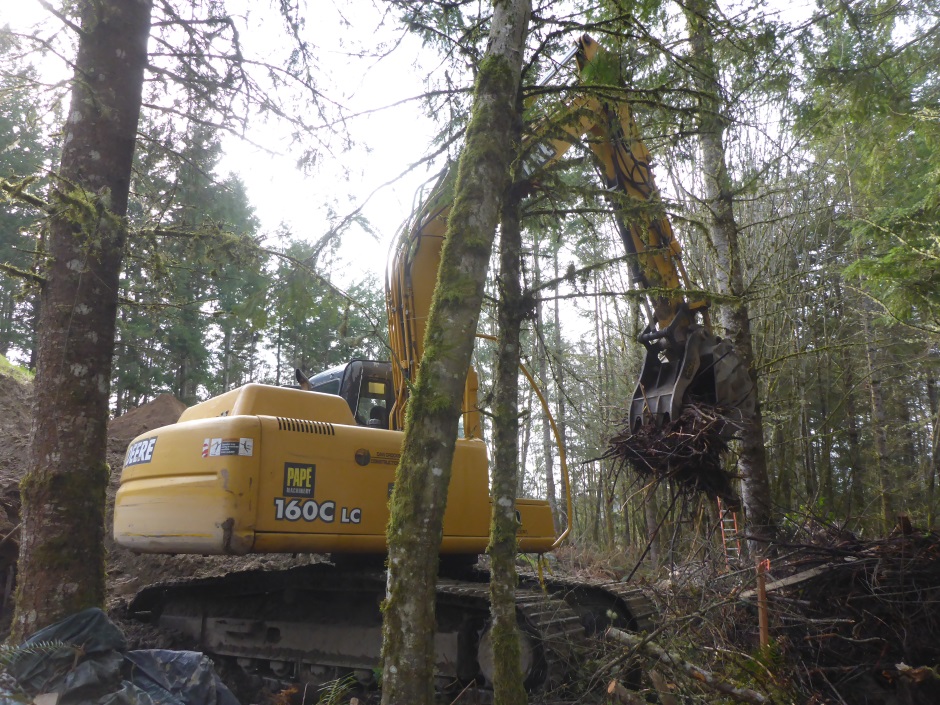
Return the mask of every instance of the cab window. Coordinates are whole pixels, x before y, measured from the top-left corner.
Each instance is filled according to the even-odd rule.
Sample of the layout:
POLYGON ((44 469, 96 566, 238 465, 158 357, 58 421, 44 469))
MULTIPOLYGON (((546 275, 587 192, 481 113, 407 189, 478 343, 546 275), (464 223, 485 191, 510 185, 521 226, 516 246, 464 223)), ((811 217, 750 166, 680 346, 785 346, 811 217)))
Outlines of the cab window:
POLYGON ((367 426, 388 429, 388 411, 389 385, 387 380, 382 378, 367 378, 363 382, 360 392, 357 410, 357 417, 364 420, 367 426))

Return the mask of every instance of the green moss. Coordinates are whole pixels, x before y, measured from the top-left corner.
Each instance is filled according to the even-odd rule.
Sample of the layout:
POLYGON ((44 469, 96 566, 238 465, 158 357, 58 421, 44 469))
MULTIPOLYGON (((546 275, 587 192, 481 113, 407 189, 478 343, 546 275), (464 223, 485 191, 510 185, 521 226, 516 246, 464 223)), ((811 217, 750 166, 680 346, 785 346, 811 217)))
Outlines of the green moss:
MULTIPOLYGON (((105 490, 110 478, 110 466, 106 463, 100 463, 87 470, 78 470, 67 472, 30 472, 22 479, 21 488, 24 493, 33 494, 53 491, 55 497, 72 498, 81 501, 91 500, 97 505, 99 498, 102 514, 104 513, 105 490)), ((81 511, 87 511, 87 507, 82 507, 81 511)))
POLYGON ((20 382, 32 382, 34 377, 34 372, 25 367, 17 365, 11 362, 4 356, 0 355, 0 375, 13 378, 20 382))
POLYGON ((95 253, 113 245, 115 235, 120 236, 126 229, 124 219, 111 211, 111 194, 107 189, 100 193, 91 193, 79 187, 56 189, 53 193, 55 217, 69 223, 75 236, 80 240, 81 247, 88 253, 95 253))
POLYGON ((41 564, 45 569, 60 572, 69 568, 75 564, 83 561, 83 556, 76 553, 71 537, 67 536, 57 536, 38 546, 33 551, 33 560, 41 564))

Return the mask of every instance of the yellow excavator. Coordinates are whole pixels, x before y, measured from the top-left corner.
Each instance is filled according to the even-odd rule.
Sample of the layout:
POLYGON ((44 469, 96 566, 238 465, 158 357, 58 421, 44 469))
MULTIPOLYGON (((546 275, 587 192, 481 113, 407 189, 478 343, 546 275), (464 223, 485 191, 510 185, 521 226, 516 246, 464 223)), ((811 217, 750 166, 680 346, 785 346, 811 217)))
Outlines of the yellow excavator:
MULTIPOLYGON (((127 450, 114 512, 114 537, 118 545, 136 552, 202 554, 327 553, 332 561, 280 571, 248 571, 224 577, 153 586, 137 594, 130 613, 189 635, 216 657, 229 658, 254 678, 275 681, 317 681, 350 671, 367 684, 379 662, 384 577, 381 567, 349 558, 385 556, 388 504, 402 443, 405 404, 423 354, 424 325, 433 293, 451 199, 451 175, 445 175, 402 232, 394 251, 386 284, 392 362, 356 360, 309 377, 299 374, 300 389, 251 383, 185 410, 177 423, 139 436, 127 450)), ((596 156, 637 286, 649 290, 653 317, 642 338, 648 353, 630 410, 631 424, 657 424, 676 416, 688 394, 747 413, 746 376, 728 347, 695 318, 706 311, 704 302, 688 302, 677 292, 688 285, 676 243, 653 181, 649 158, 627 103, 587 92, 565 111, 565 120, 544 120, 528 141, 527 174, 552 166, 570 146, 583 138, 596 156)), ((579 644, 611 621, 629 629, 649 629, 652 610, 639 591, 620 583, 598 583, 551 578, 546 591, 534 579, 523 579, 517 595, 517 611, 523 637, 523 664, 528 688, 549 690, 565 679, 579 644)), ((466 380, 461 437, 457 442, 441 546, 442 568, 472 562, 487 549, 491 513, 487 457, 477 405, 477 374, 471 369, 466 380)), ((438 584, 436 658, 441 688, 488 682, 492 676, 486 579, 465 570, 442 576, 438 584)), ((548 502, 534 499, 517 500, 519 552, 541 554, 550 551, 558 539, 548 502)), ((586 34, 561 65, 575 58, 582 78, 606 55, 586 34)))

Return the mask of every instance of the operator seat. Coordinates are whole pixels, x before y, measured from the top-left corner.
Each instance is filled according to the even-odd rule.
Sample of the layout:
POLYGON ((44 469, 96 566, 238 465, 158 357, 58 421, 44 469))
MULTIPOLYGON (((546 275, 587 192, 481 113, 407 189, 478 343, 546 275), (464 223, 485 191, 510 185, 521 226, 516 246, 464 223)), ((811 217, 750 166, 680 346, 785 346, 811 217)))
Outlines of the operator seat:
POLYGON ((384 407, 376 405, 371 408, 369 418, 367 425, 370 427, 388 429, 388 418, 386 410, 384 407))

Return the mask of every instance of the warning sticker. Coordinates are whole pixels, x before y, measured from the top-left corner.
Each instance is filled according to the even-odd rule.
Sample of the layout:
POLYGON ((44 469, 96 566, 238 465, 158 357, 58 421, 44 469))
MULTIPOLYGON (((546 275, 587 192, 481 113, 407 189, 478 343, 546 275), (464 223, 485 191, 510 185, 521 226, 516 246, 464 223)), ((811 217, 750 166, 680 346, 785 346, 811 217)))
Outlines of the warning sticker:
POLYGON ((315 484, 315 465, 311 465, 290 463, 285 463, 284 470, 284 476, 283 495, 293 497, 313 497, 315 484))
POLYGON ((235 456, 253 456, 253 438, 205 438, 203 444, 202 453, 202 457, 235 456))

